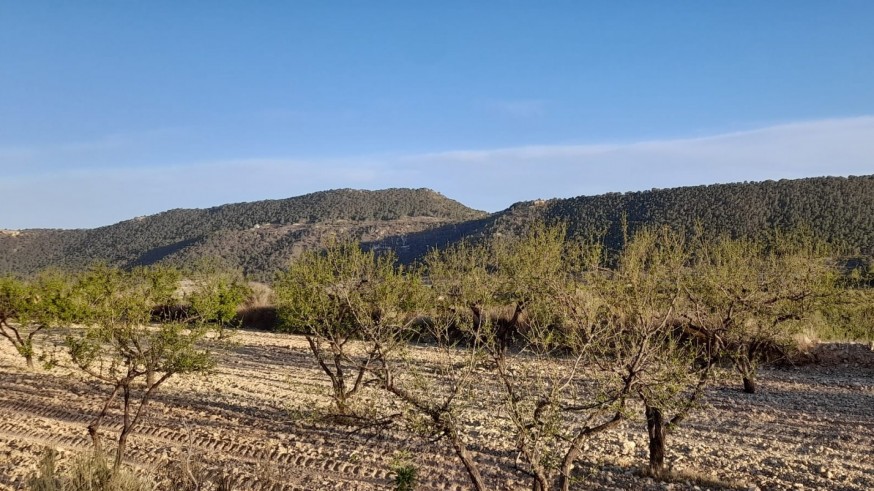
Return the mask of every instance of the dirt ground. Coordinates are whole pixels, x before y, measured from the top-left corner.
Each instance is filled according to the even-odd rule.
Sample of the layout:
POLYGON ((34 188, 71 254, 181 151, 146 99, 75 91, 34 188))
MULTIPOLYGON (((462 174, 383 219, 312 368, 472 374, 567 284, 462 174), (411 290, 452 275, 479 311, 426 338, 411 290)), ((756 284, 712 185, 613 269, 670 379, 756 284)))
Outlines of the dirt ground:
MULTIPOLYGON (((259 332, 239 332, 234 349, 223 355, 214 375, 171 380, 162 389, 129 444, 129 463, 144 472, 160 472, 181 459, 192 459, 213 470, 235 475, 239 489, 268 490, 355 490, 392 489, 391 463, 397 450, 406 450, 418 468, 419 490, 469 490, 463 470, 445 442, 432 443, 398 430, 377 434, 357 432, 306 417, 307 408, 327 403, 325 378, 316 370, 304 338, 259 332)), ((758 395, 741 394, 734 379, 718 382, 708 393, 709 410, 697 411, 668 441, 668 460, 676 472, 731 484, 740 489, 797 489, 874 490, 874 352, 860 344, 823 344, 815 349, 821 363, 802 367, 762 370, 758 395)), ((86 428, 107 391, 70 369, 29 372, 7 343, 0 343, 0 490, 22 490, 25 477, 34 471, 40 454, 47 445, 61 451, 62 465, 71 455, 90 449, 86 428)), ((575 489, 706 489, 704 485, 682 480, 671 483, 656 482, 638 474, 646 459, 645 426, 637 419, 590 441, 577 468, 579 479, 575 489)), ((487 426, 499 409, 484 407, 468 428, 470 445, 493 489, 530 489, 530 482, 514 466, 516 455, 509 446, 493 441, 487 426)), ((119 427, 118 413, 112 414, 106 435, 119 427)), ((427 349, 422 349, 423 364, 427 362, 427 349)))

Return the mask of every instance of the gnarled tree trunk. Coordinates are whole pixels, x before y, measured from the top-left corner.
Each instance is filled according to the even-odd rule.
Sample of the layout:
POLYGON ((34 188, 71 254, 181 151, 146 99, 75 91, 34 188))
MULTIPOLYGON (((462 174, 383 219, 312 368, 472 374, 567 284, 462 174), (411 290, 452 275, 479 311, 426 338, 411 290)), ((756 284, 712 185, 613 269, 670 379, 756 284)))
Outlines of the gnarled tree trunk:
POLYGON ((649 441, 649 464, 648 468, 651 475, 656 478, 660 478, 664 473, 664 465, 666 441, 666 427, 663 414, 661 409, 649 406, 645 406, 645 412, 649 441))

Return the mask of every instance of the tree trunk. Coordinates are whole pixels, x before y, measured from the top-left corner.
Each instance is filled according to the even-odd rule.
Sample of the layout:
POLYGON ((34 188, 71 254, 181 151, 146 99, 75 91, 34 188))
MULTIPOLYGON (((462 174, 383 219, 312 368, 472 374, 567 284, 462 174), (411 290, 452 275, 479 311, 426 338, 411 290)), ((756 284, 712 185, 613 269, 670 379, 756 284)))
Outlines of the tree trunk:
POLYGON ((487 489, 482 476, 466 447, 461 440, 459 435, 452 429, 448 429, 448 431, 444 431, 457 455, 462 462, 469 476, 474 487, 478 491, 484 491, 487 489))
POLYGON ((666 430, 663 413, 660 408, 646 406, 645 411, 649 440, 649 472, 655 478, 661 478, 664 472, 664 466, 666 430))
POLYGON ((25 355, 26 364, 29 371, 30 370, 34 370, 33 356, 28 354, 29 355, 25 355))
POLYGON ((86 427, 91 438, 95 453, 101 453, 102 449, 101 442, 99 434, 99 423, 93 422, 86 427))
POLYGON ((113 391, 105 401, 101 411, 93 421, 89 424, 87 428, 93 444, 96 453, 102 453, 101 438, 100 440, 99 430, 102 424, 102 422, 108 411, 112 403, 121 389, 121 385, 116 385, 113 391))
POLYGON ((752 348, 750 348, 750 356, 737 358, 734 360, 734 364, 737 371, 742 377, 743 385, 744 389, 742 390, 746 393, 752 394, 756 393, 756 386, 755 382, 756 370, 755 365, 752 361, 752 348))
POLYGON ((622 410, 625 404, 623 399, 620 403, 620 408, 610 420, 595 426, 585 428, 578 432, 572 441, 570 449, 566 453, 562 463, 559 485, 561 491, 570 491, 571 477, 573 467, 575 462, 582 451, 582 445, 583 441, 593 435, 601 432, 618 425, 622 418, 622 410))
POLYGON ((529 455, 525 456, 529 462, 531 467, 532 483, 532 491, 549 491, 550 487, 550 482, 551 480, 548 472, 543 465, 530 463, 534 459, 529 455))
POLYGON ((744 392, 750 394, 755 394, 757 389, 755 379, 751 376, 743 376, 743 380, 744 392))
POLYGON ((534 477, 533 482, 532 490, 535 491, 548 491, 548 488, 543 484, 543 480, 539 477, 534 477))
POLYGON ((559 486, 562 491, 570 491, 571 475, 573 468, 575 462, 581 452, 581 446, 582 438, 579 436, 574 439, 571 445, 571 447, 566 454, 562 464, 560 478, 559 486))
POLYGON ((347 401, 348 397, 344 375, 342 367, 342 359, 339 354, 335 354, 333 358, 333 363, 334 369, 328 366, 329 361, 326 361, 324 352, 319 341, 314 336, 305 336, 313 354, 324 373, 328 376, 332 383, 333 397, 338 410, 342 414, 346 414, 348 409, 347 401))
POLYGON ((116 473, 120 469, 126 447, 127 437, 130 432, 130 428, 124 428, 121 433, 118 440, 118 446, 116 450, 115 458, 114 462, 113 469, 116 473))
POLYGON ((348 414, 349 409, 347 403, 346 393, 342 387, 334 387, 334 397, 335 405, 340 414, 344 415, 348 414))
POLYGON ((130 420, 130 413, 131 409, 130 405, 131 393, 131 389, 129 385, 125 385, 123 388, 123 423, 122 430, 119 437, 115 457, 113 469, 116 473, 120 468, 126 446, 127 437, 132 428, 132 424, 130 420))

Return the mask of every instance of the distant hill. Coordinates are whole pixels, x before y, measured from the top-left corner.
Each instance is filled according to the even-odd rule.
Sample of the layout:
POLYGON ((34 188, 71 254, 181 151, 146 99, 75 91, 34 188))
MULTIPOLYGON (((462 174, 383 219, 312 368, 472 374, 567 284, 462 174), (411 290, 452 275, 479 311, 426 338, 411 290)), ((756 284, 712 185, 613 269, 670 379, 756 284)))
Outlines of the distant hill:
POLYGON ((436 244, 444 245, 468 236, 484 236, 496 233, 516 234, 532 221, 561 222, 566 224, 571 234, 602 238, 608 248, 621 248, 623 216, 631 236, 642 227, 667 225, 690 234, 697 223, 712 235, 725 233, 735 236, 758 237, 776 229, 788 229, 803 226, 810 227, 818 236, 841 246, 846 250, 869 256, 874 255, 874 176, 855 177, 828 177, 773 181, 707 185, 569 198, 521 202, 488 217, 426 230, 403 237, 406 248, 397 252, 403 261, 415 260, 436 244))
POLYGON ((340 234, 362 241, 366 247, 394 250, 403 262, 417 261, 429 250, 467 238, 516 233, 533 221, 564 222, 572 233, 602 237, 609 248, 621 245, 623 216, 631 234, 645 225, 667 225, 690 233, 697 222, 710 233, 727 233, 737 236, 758 236, 773 230, 807 225, 822 237, 864 255, 874 255, 874 176, 850 177, 830 177, 686 187, 516 203, 504 211, 489 215, 469 208, 428 189, 391 189, 380 191, 337 190, 320 192, 288 199, 232 204, 206 209, 179 209, 90 230, 44 230, 0 231, 0 272, 28 274, 48 266, 78 269, 98 259, 122 266, 167 262, 184 266, 202 256, 218 256, 242 268, 251 278, 268 280, 302 250, 318 246, 326 236, 340 234))
POLYGON ((77 269, 99 260, 126 267, 163 261, 184 263, 200 255, 220 256, 244 267, 247 273, 259 277, 272 276, 272 271, 286 265, 294 250, 317 245, 324 234, 343 233, 363 240, 377 240, 384 235, 397 235, 453 222, 461 222, 482 217, 485 213, 471 209, 430 189, 391 189, 376 191, 342 189, 314 193, 286 199, 231 204, 205 209, 176 209, 150 216, 136 218, 108 226, 86 230, 24 230, 0 234, 0 271, 28 274, 48 266, 77 269))
POLYGON ((543 216, 549 220, 565 220, 573 231, 584 233, 603 233, 608 244, 615 245, 621 242, 621 224, 624 213, 630 234, 644 225, 668 225, 691 234, 697 222, 709 233, 726 233, 736 236, 759 236, 769 231, 807 226, 822 238, 866 254, 874 253, 874 176, 847 177, 830 177, 699 186, 613 194, 548 201, 543 208, 543 216))

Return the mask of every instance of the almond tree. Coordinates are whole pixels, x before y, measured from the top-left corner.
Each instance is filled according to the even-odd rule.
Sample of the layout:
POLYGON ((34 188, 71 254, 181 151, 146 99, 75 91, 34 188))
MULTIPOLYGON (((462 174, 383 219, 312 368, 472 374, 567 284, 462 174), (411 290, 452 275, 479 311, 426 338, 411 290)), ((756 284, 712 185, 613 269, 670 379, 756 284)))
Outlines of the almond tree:
POLYGON ((417 334, 428 334, 435 342, 426 367, 422 361, 411 356, 409 351, 402 346, 386 349, 387 344, 374 338, 370 339, 377 348, 377 356, 369 370, 376 379, 376 387, 392 395, 404 410, 394 416, 403 416, 400 422, 418 434, 435 442, 442 440, 447 441, 463 466, 473 488, 479 491, 489 489, 478 464, 465 442, 466 430, 462 422, 466 413, 470 410, 478 394, 475 387, 479 382, 477 368, 482 360, 477 349, 477 335, 466 328, 460 328, 462 335, 471 337, 471 344, 464 349, 459 349, 449 332, 455 329, 455 315, 450 311, 434 314, 431 321, 417 329, 417 334))
POLYGON ((685 283, 690 277, 688 271, 689 255, 682 237, 668 229, 638 231, 620 253, 615 270, 598 278, 597 289, 605 303, 605 320, 615 333, 614 356, 633 379, 633 390, 643 404, 649 442, 649 473, 655 477, 663 476, 667 437, 699 403, 708 382, 717 354, 708 340, 691 342, 687 337, 683 317, 684 307, 682 294, 685 283))
MULTIPOLYGON (((198 321, 213 323, 220 328, 238 326, 237 316, 239 307, 251 292, 251 287, 247 284, 241 271, 230 266, 217 258, 206 257, 199 260, 189 269, 182 272, 191 284, 191 291, 183 295, 181 300, 192 310, 187 315, 189 323, 196 316, 198 321)), ((170 278, 161 277, 165 282, 170 278)))
POLYGON ((481 491, 490 489, 479 464, 466 444, 467 429, 463 422, 470 414, 476 401, 481 403, 489 395, 483 383, 481 367, 486 360, 482 347, 491 333, 488 328, 492 319, 488 312, 491 305, 483 301, 482 288, 489 278, 483 266, 487 260, 486 250, 483 246, 462 243, 445 251, 432 251, 426 259, 423 271, 410 271, 407 278, 425 277, 430 285, 423 293, 420 309, 427 317, 428 321, 417 326, 406 326, 415 330, 411 335, 429 340, 429 359, 426 366, 406 349, 394 349, 389 356, 382 356, 373 372, 380 382, 380 387, 395 396, 408 410, 407 424, 434 441, 443 440, 448 442, 467 473, 472 488, 481 491))
POLYGON ((787 233, 776 233, 768 241, 722 237, 712 241, 699 241, 695 251, 694 276, 684 290, 691 307, 686 315, 692 329, 698 334, 714 339, 724 350, 741 376, 745 393, 756 393, 756 375, 759 364, 774 350, 782 351, 805 319, 836 301, 838 271, 834 266, 831 250, 804 230, 787 233))
POLYGON ((457 351, 468 354, 475 363, 488 362, 476 374, 479 380, 473 399, 490 401, 511 423, 504 436, 515 443, 521 470, 532 478, 532 489, 540 491, 557 488, 568 490, 574 480, 572 471, 588 438, 616 426, 625 417, 626 403, 633 393, 640 372, 627 370, 625 360, 615 353, 614 326, 603 318, 605 303, 595 286, 600 284, 593 277, 604 275, 602 251, 598 245, 566 240, 564 228, 534 225, 520 236, 497 237, 486 243, 464 244, 431 254, 426 261, 434 295, 449 305, 443 309, 456 313, 456 330, 466 334, 457 351), (474 305, 468 316, 465 308, 474 305))
MULTIPOLYGON (((193 311, 191 322, 169 321, 150 324, 153 306, 170 303, 178 284, 180 275, 176 270, 163 267, 138 268, 128 272, 106 266, 96 266, 83 274, 77 286, 79 298, 87 313, 87 327, 69 335, 66 341, 72 361, 78 368, 109 387, 110 393, 104 400, 100 411, 88 427, 96 452, 103 451, 100 430, 108 412, 121 396, 122 424, 115 451, 114 469, 118 470, 123 460, 128 437, 145 415, 147 406, 161 386, 171 377, 208 372, 215 364, 208 339, 210 333, 221 328, 220 324, 203 322, 215 318, 217 312, 193 311)), ((239 303, 243 298, 226 298, 201 303, 223 309, 227 303, 239 303)), ((215 290, 205 289, 192 295, 211 295, 215 290)))
POLYGON ((41 273, 35 278, 29 281, 20 280, 10 276, 0 277, 0 335, 8 340, 25 360, 28 368, 33 370, 36 353, 35 340, 37 335, 48 329, 69 325, 76 319, 78 314, 72 298, 72 288, 70 276, 55 270, 48 270, 41 273))
POLYGON ((518 238, 497 238, 491 245, 493 261, 491 286, 496 290, 492 296, 508 297, 525 306, 524 322, 518 325, 513 356, 505 356, 500 325, 485 325, 483 330, 496 329, 496 336, 486 336, 483 350, 495 365, 493 376, 499 387, 503 406, 513 425, 513 437, 527 473, 532 477, 533 489, 543 491, 556 487, 567 491, 573 482, 572 469, 581 455, 584 442, 596 434, 616 426, 624 417, 626 402, 633 390, 638 373, 624 371, 624 363, 608 348, 617 344, 612 326, 598 318, 606 305, 593 288, 593 276, 601 275, 602 249, 594 244, 566 240, 564 228, 535 225, 518 238))
POLYGON ((390 257, 377 257, 374 252, 363 252, 356 243, 334 240, 322 251, 307 251, 294 261, 286 272, 279 274, 275 286, 278 314, 281 322, 280 329, 287 331, 303 332, 319 367, 331 381, 333 401, 340 414, 347 415, 351 410, 351 399, 362 390, 368 368, 377 354, 372 346, 362 350, 353 341, 360 338, 360 320, 374 315, 380 323, 393 313, 390 308, 383 312, 368 302, 379 282, 376 273, 392 267, 390 257))
POLYGON ((466 402, 475 364, 463 353, 455 349, 450 332, 453 328, 455 313, 447 309, 433 309, 423 312, 427 305, 439 305, 432 291, 425 288, 418 272, 396 266, 393 255, 379 255, 372 251, 364 251, 354 242, 331 242, 325 250, 305 253, 277 280, 276 290, 280 315, 286 330, 303 330, 318 365, 331 381, 334 405, 351 422, 371 418, 380 423, 387 421, 400 422, 436 440, 447 439, 464 466, 475 489, 486 490, 486 484, 464 441, 459 415, 466 402), (369 411, 355 411, 351 400, 368 386, 388 394, 404 410, 385 416, 369 411), (425 336, 437 341, 442 362, 435 367, 439 375, 429 374, 409 355, 406 343, 415 336, 425 336), (427 319, 422 322, 409 322, 410 318, 427 319))

